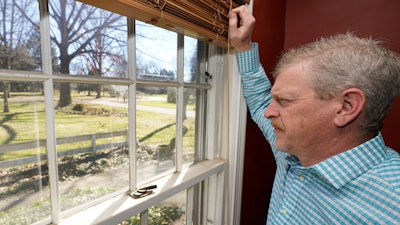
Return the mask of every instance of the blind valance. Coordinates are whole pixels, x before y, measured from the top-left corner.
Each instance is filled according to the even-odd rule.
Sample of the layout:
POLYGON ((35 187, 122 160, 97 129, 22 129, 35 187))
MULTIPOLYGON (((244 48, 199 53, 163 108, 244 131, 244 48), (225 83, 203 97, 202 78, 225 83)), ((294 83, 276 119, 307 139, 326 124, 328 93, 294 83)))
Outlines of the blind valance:
POLYGON ((204 41, 213 43, 220 46, 226 47, 228 42, 228 17, 230 9, 249 2, 251 0, 110 0, 106 1, 90 0, 78 0, 84 3, 92 5, 101 8, 160 27, 190 36, 204 41))

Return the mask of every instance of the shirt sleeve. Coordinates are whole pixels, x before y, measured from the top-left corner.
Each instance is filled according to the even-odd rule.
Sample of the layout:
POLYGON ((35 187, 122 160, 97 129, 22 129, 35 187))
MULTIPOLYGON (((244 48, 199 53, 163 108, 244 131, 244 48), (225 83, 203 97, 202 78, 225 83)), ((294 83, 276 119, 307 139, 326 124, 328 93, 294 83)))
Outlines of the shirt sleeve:
POLYGON ((272 100, 270 90, 271 92, 271 84, 259 59, 258 47, 258 43, 252 43, 252 49, 248 51, 236 53, 239 71, 241 75, 243 83, 243 90, 246 101, 252 118, 260 128, 267 140, 271 144, 272 150, 275 142, 275 135, 270 121, 264 117, 264 113, 267 107, 272 100))

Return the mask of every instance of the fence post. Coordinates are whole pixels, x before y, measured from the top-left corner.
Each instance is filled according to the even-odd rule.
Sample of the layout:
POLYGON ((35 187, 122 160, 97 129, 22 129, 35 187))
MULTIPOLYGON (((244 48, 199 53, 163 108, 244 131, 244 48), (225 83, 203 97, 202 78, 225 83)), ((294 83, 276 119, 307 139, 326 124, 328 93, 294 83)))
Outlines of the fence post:
POLYGON ((124 150, 128 148, 129 138, 129 130, 126 130, 125 135, 126 135, 125 138, 125 142, 123 150, 124 148, 124 150))
POLYGON ((96 154, 96 134, 94 134, 96 133, 92 134, 92 138, 91 142, 92 148, 92 156, 95 156, 96 154))

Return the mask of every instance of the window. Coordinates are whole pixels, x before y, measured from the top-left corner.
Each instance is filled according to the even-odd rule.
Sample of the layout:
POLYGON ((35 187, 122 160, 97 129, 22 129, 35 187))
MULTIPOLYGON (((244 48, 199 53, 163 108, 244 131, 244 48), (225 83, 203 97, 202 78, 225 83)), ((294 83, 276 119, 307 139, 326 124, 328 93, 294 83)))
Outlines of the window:
MULTIPOLYGON (((228 51, 202 41, 92 6, 71 0, 6 0, 0 3, 0 13, 3 19, 0 34, 0 89, 3 97, 0 106, 0 224, 34 224, 136 224, 131 221, 140 221, 144 224, 152 224, 161 210, 167 210, 171 216, 163 220, 186 221, 186 224, 225 224, 237 208, 226 204, 228 197, 233 204, 240 181, 236 174, 240 171, 240 159, 236 159, 236 153, 243 143, 237 132, 243 129, 238 121, 243 121, 244 107, 228 97, 231 90, 228 77, 238 73, 228 66, 228 51), (150 195, 142 198, 134 198, 129 195, 139 188, 150 185, 158 185, 150 195), (234 164, 228 169, 228 162, 234 164)), ((240 83, 236 82, 237 94, 240 100, 240 83)))

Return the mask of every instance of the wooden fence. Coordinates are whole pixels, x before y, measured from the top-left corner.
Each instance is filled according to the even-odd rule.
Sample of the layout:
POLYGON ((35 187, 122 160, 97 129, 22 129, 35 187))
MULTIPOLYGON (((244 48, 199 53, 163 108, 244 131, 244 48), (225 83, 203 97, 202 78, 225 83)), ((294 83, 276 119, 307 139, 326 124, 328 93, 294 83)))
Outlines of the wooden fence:
MULTIPOLYGON (((90 152, 94 155, 96 154, 96 151, 111 148, 116 148, 120 147, 127 146, 128 134, 127 129, 122 131, 118 131, 106 133, 101 133, 68 137, 61 138, 57 138, 57 145, 74 143, 79 142, 87 141, 91 141, 90 147, 80 148, 63 151, 57 153, 59 157, 76 154, 90 152), (124 141, 105 144, 97 145, 97 140, 101 139, 110 138, 120 137, 125 136, 124 141)), ((22 143, 1 145, 0 148, 0 154, 9 153, 9 152, 26 150, 35 149, 39 149, 46 146, 46 139, 41 139, 39 140, 26 142, 22 143)), ((14 160, 0 161, 0 168, 4 168, 17 166, 28 163, 39 162, 46 159, 46 155, 38 154, 34 156, 16 159, 14 160)))

